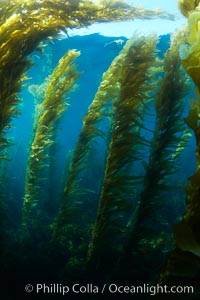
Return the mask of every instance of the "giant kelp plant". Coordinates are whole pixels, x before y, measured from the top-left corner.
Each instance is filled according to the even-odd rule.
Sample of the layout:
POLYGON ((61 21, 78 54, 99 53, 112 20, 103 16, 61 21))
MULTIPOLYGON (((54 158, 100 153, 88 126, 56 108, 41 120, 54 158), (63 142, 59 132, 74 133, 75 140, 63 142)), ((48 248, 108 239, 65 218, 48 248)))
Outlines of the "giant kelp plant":
MULTIPOLYGON (((176 153, 179 143, 184 141, 184 124, 181 117, 183 113, 184 105, 183 99, 189 89, 187 77, 181 68, 181 64, 178 53, 178 48, 176 44, 172 42, 170 48, 165 54, 164 61, 164 76, 159 80, 160 85, 155 96, 156 125, 150 145, 150 154, 147 162, 143 161, 145 170, 144 183, 139 202, 134 213, 135 214, 129 238, 125 251, 125 268, 129 267, 132 255, 134 257, 132 269, 138 269, 138 261, 143 260, 141 268, 143 273, 142 275, 144 279, 148 280, 148 270, 154 268, 150 276, 156 271, 154 264, 153 254, 150 255, 151 259, 145 256, 146 251, 157 254, 158 248, 161 252, 161 248, 166 245, 164 239, 167 230, 166 225, 168 223, 167 216, 163 215, 163 207, 170 206, 170 201, 166 199, 170 189, 174 188, 170 180, 170 176, 177 172, 177 160, 179 156, 176 153)), ((137 277, 138 279, 141 275, 138 270, 137 277)))
POLYGON ((115 102, 119 95, 119 74, 122 63, 123 57, 124 56, 120 55, 114 59, 114 60, 107 71, 104 74, 101 82, 98 88, 98 90, 83 120, 83 124, 73 155, 69 169, 62 199, 60 209, 53 226, 54 228, 54 235, 59 237, 61 228, 66 226, 66 224, 70 222, 71 210, 80 208, 82 203, 84 206, 83 196, 88 192, 84 187, 80 180, 89 162, 89 155, 94 149, 94 142, 97 137, 100 137, 106 140, 106 133, 100 128, 99 124, 105 119, 111 119, 112 107, 111 102, 115 102))
MULTIPOLYGON (((183 221, 175 227, 175 235, 176 247, 162 276, 163 282, 179 278, 181 262, 185 259, 196 266, 193 278, 199 278, 199 177, 199 100, 192 102, 192 108, 183 126, 184 97, 188 89, 188 80, 181 67, 180 55, 184 67, 199 89, 199 34, 197 25, 200 12, 199 1, 179 1, 180 10, 189 18, 189 36, 178 35, 177 45, 173 40, 163 62, 157 58, 157 38, 153 36, 145 37, 135 35, 124 47, 105 72, 94 98, 83 120, 83 125, 70 161, 66 178, 59 181, 66 181, 58 210, 52 218, 45 209, 49 199, 42 190, 50 183, 46 170, 48 163, 51 147, 55 142, 55 133, 58 128, 58 122, 66 108, 66 94, 73 90, 75 80, 80 76, 73 61, 79 56, 79 51, 70 50, 61 58, 48 80, 44 97, 35 111, 34 126, 28 159, 20 231, 9 227, 9 222, 0 229, 0 236, 7 234, 9 242, 1 243, 3 252, 1 256, 4 260, 3 270, 6 280, 12 276, 16 265, 20 266, 17 275, 20 289, 23 279, 59 280, 99 280, 124 279, 142 283, 144 279, 149 282, 155 282, 159 275, 160 265, 150 274, 157 255, 163 259, 158 262, 162 263, 170 247, 165 245, 171 237, 169 227, 176 221, 165 214, 169 206, 166 200, 172 187, 172 175, 176 174, 180 154, 186 146, 189 134, 185 128, 186 124, 193 130, 197 143, 197 173, 190 178, 190 184, 185 188, 187 196, 187 208, 183 221), (89 189, 86 183, 92 155, 98 157, 103 171, 100 178, 93 178, 100 183, 94 185, 94 190, 89 189), (155 124, 147 128, 146 121, 149 116, 155 124), (171 223, 166 228, 166 222, 171 223), (155 112, 150 116, 149 111, 155 112)), ((6 162, 8 148, 11 144, 7 136, 12 118, 18 115, 19 94, 26 73, 32 64, 29 54, 36 50, 44 51, 41 42, 54 37, 61 31, 67 32, 67 28, 77 28, 99 22, 126 20, 134 18, 153 18, 157 17, 173 19, 173 15, 157 10, 152 11, 132 6, 123 1, 102 0, 97 3, 81 0, 38 0, 2 1, 0 5, 0 140, 0 161, 6 162)), ((6 194, 0 193, 0 217, 5 215, 6 194)), ((3 183, 4 168, 0 166, 0 187, 3 183)), ((172 198, 170 205, 176 205, 172 198)), ((200 93, 197 88, 197 99, 200 93)))
POLYGON ((22 225, 28 226, 36 218, 38 218, 37 213, 34 217, 32 210, 36 210, 38 206, 41 192, 40 187, 40 182, 42 181, 41 174, 41 170, 46 166, 48 155, 47 151, 54 142, 53 138, 55 130, 55 123, 62 117, 63 113, 67 108, 67 104, 63 98, 65 94, 73 89, 74 83, 80 74, 73 63, 75 59, 79 56, 79 52, 72 50, 64 55, 50 77, 46 91, 44 100, 39 107, 38 119, 36 122, 36 126, 30 151, 26 177, 25 190, 24 203, 22 221, 22 225))
POLYGON ((143 126, 143 115, 144 107, 151 97, 152 87, 152 80, 153 74, 150 69, 155 64, 155 50, 156 40, 153 36, 147 39, 135 37, 129 41, 122 51, 120 55, 123 59, 117 81, 119 86, 119 96, 113 103, 113 112, 111 138, 109 146, 103 183, 97 216, 92 235, 92 239, 89 247, 88 258, 88 264, 93 266, 93 270, 105 269, 109 260, 117 258, 113 254, 119 246, 125 232, 127 213, 130 209, 132 204, 131 197, 133 195, 132 190, 139 176, 132 174, 131 167, 133 163, 141 159, 141 147, 147 142, 140 134, 140 130, 143 126))

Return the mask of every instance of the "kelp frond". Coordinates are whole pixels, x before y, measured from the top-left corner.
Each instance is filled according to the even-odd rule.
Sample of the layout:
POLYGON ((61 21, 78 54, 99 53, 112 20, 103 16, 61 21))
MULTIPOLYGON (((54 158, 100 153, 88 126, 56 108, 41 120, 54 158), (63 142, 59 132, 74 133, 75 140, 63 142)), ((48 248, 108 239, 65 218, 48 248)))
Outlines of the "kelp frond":
POLYGON ((26 1, 22 0, 13 0, 2 2, 1 0, 0 12, 1 22, 4 23, 7 18, 14 14, 20 14, 24 15, 28 12, 31 13, 30 17, 34 17, 38 15, 38 11, 42 9, 41 13, 44 17, 49 11, 53 19, 55 15, 59 15, 60 19, 65 19, 65 25, 67 25, 66 21, 68 18, 68 24, 72 26, 82 23, 83 24, 88 25, 94 22, 101 21, 106 20, 104 21, 123 20, 133 18, 141 17, 154 18, 156 17, 174 19, 174 15, 157 9, 153 10, 145 10, 144 8, 131 6, 126 1, 118 0, 106 0, 98 1, 95 4, 94 1, 88 1, 82 0, 78 1, 52 0, 39 0, 41 1, 30 0, 26 1), (75 21, 75 15, 77 18, 75 21))
POLYGON ((182 153, 186 148, 191 140, 192 136, 192 135, 191 131, 187 128, 186 128, 183 133, 177 146, 176 151, 172 154, 172 158, 170 159, 177 161, 177 160, 180 156, 182 153))
POLYGON ((130 174, 132 163, 141 158, 140 150, 137 150, 142 147, 146 141, 140 134, 140 130, 143 125, 143 111, 144 105, 148 102, 152 95, 152 89, 153 85, 152 80, 154 76, 150 70, 152 66, 156 64, 156 37, 151 37, 147 38, 141 37, 135 38, 134 36, 125 46, 120 55, 123 59, 119 76, 119 96, 113 104, 113 113, 111 139, 109 146, 103 183, 100 199, 96 222, 93 229, 92 238, 88 253, 88 264, 93 266, 93 268, 101 268, 108 257, 112 257, 112 248, 116 249, 119 245, 116 244, 117 239, 123 240, 125 225, 124 220, 129 212, 131 207, 130 197, 136 177, 130 174))
POLYGON ((199 5, 200 1, 200 0, 178 0, 178 6, 182 14, 186 17, 188 17, 189 13, 194 10, 195 10, 195 8, 199 5))
POLYGON ((146 174, 144 180, 144 188, 141 194, 137 210, 136 222, 133 224, 132 233, 127 248, 127 252, 137 251, 138 245, 142 243, 143 239, 149 240, 149 244, 145 246, 150 247, 152 240, 159 236, 161 230, 159 227, 159 222, 155 227, 155 220, 159 217, 160 219, 160 210, 164 205, 161 199, 164 192, 169 190, 170 188, 168 177, 176 172, 176 164, 178 157, 176 152, 181 143, 184 130, 184 124, 182 118, 184 104, 183 99, 189 89, 188 80, 186 75, 181 68, 181 63, 178 54, 178 48, 172 42, 169 51, 165 54, 164 63, 164 75, 160 82, 158 91, 155 98, 156 124, 153 138, 151 144, 149 162, 144 164, 146 174))
POLYGON ((199 76, 200 70, 200 39, 199 28, 198 24, 200 15, 200 6, 197 6, 195 10, 190 13, 188 19, 188 31, 187 36, 185 40, 180 46, 179 48, 179 52, 183 67, 188 74, 193 80, 195 84, 199 87, 200 85, 200 80, 199 76))
POLYGON ((80 74, 76 69, 74 62, 80 53, 74 50, 70 50, 61 58, 57 66, 54 70, 49 80, 44 99, 40 106, 40 113, 34 135, 30 150, 27 170, 25 187, 25 191, 23 211, 23 218, 22 223, 30 222, 29 217, 32 210, 38 204, 39 194, 40 172, 44 165, 45 159, 48 157, 47 152, 48 148, 54 143, 53 137, 55 128, 56 121, 60 119, 67 107, 66 102, 63 97, 66 93, 71 91, 75 82, 80 74))
POLYGON ((152 10, 147 10, 141 7, 136 7, 129 5, 126 1, 118 0, 105 0, 97 1, 97 4, 93 1, 79 0, 81 1, 49 0, 39 0, 41 1, 30 0, 26 1, 22 0, 12 0, 8 1, 1 2, 0 10, 0 14, 1 24, 3 24, 7 18, 8 18, 13 14, 18 14, 25 15, 30 12, 30 18, 38 18, 38 12, 40 12, 45 19, 51 14, 52 21, 55 16, 59 17, 59 21, 63 21, 64 27, 74 28, 75 27, 85 25, 89 25, 95 22, 108 21, 117 21, 129 19, 140 18, 146 18, 150 19, 155 18, 167 18, 172 20, 176 19, 174 15, 161 10, 156 9, 152 10))
POLYGON ((61 228, 66 226, 70 221, 75 209, 80 209, 83 197, 82 197, 86 192, 80 181, 81 177, 89 162, 89 158, 90 154, 94 148, 94 142, 97 137, 106 138, 106 133, 99 128, 99 124, 106 119, 110 120, 111 116, 111 103, 117 101, 119 94, 119 75, 121 68, 123 57, 120 55, 114 59, 109 68, 103 75, 102 79, 95 96, 86 114, 83 119, 83 125, 80 132, 69 168, 63 195, 61 202, 61 206, 57 217, 52 227, 54 230, 54 237, 58 236, 61 228))

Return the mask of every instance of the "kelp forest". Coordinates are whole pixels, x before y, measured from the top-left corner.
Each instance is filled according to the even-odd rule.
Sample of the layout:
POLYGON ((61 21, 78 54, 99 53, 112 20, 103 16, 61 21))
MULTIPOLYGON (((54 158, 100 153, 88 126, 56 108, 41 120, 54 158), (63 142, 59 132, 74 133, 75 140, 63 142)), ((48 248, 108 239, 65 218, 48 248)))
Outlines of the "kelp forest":
POLYGON ((176 21, 176 16, 160 9, 151 10, 131 5, 121 0, 102 0, 98 1, 78 0, 1 0, 0 5, 0 224, 1 299, 31 299, 52 297, 56 299, 65 296, 72 300, 75 296, 81 299, 102 299, 107 296, 112 298, 147 299, 153 295, 159 300, 168 295, 145 293, 135 294, 133 286, 192 286, 194 292, 170 295, 173 299, 198 299, 200 295, 200 31, 199 27, 200 13, 200 1, 188 0, 179 0, 177 4, 186 21, 186 26, 169 35, 159 37, 154 34, 143 35, 131 28, 133 35, 131 39, 106 37, 96 34, 81 36, 69 36, 68 30, 86 27, 96 23, 116 22, 138 19, 166 19, 170 22, 176 21), (117 285, 121 289, 113 291, 117 285))

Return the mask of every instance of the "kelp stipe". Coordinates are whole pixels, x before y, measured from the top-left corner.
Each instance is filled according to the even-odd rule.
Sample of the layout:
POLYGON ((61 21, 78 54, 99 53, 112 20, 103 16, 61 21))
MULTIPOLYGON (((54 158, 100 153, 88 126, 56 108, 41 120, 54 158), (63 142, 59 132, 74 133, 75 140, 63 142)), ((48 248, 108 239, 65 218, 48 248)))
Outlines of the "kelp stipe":
MULTIPOLYGON (((30 60, 25 57, 25 50, 23 44, 23 36, 21 36, 21 41, 17 38, 15 28, 17 19, 13 17, 8 19, 0 25, 0 168, 1 172, 0 177, 0 220, 1 224, 0 237, 1 243, 0 247, 2 251, 7 252, 4 248, 4 238, 7 234, 6 227, 8 225, 7 210, 7 200, 5 188, 5 174, 3 170, 3 166, 8 158, 8 149, 11 145, 11 141, 6 136, 11 126, 10 124, 11 120, 19 114, 17 104, 21 101, 19 95, 22 84, 23 78, 25 78, 25 73, 31 65, 30 60), (17 41, 17 47, 13 46, 17 41)), ((0 8, 2 8, 3 3, 0 3, 0 8)))
POLYGON ((70 50, 62 57, 51 75, 45 94, 44 100, 40 105, 40 110, 30 150, 26 177, 24 202, 22 214, 22 225, 26 225, 31 224, 36 216, 33 216, 33 210, 36 212, 41 191, 40 189, 41 175, 41 170, 46 166, 48 155, 47 151, 54 142, 53 138, 55 130, 55 123, 62 117, 63 113, 67 108, 67 104, 64 98, 65 94, 73 89, 74 82, 76 81, 80 74, 77 70, 74 62, 80 53, 74 50, 70 50))
MULTIPOLYGON (((187 77, 181 69, 181 65, 178 53, 178 48, 172 43, 169 51, 165 54, 164 63, 164 76, 160 81, 159 88, 155 97, 156 124, 153 138, 150 144, 150 153, 148 162, 144 163, 145 170, 144 185, 135 214, 135 222, 133 222, 129 240, 125 250, 124 260, 122 259, 121 263, 126 270, 132 259, 132 275, 130 270, 129 276, 133 276, 133 274, 137 274, 136 280, 141 280, 141 278, 148 280, 149 273, 154 267, 154 273, 159 274, 159 270, 156 270, 153 258, 157 259, 157 254, 165 244, 166 227, 164 217, 161 213, 164 206, 167 207, 166 196, 166 192, 172 188, 168 177, 176 172, 176 168, 178 156, 174 155, 181 140, 184 129, 184 124, 182 119, 182 115, 184 106, 183 98, 188 91, 189 87, 187 77), (148 251, 149 257, 144 256, 148 251), (138 264, 139 261, 143 263, 138 264)), ((155 275, 151 271, 151 279, 155 275)), ((162 262, 161 260, 158 264, 158 269, 162 262)))
POLYGON ((94 98, 86 114, 83 119, 83 124, 74 150, 72 154, 71 162, 65 179, 65 185, 58 213, 51 227, 53 236, 52 238, 52 242, 58 249, 58 244, 66 253, 66 250, 70 251, 70 261, 76 262, 80 261, 80 252, 78 249, 83 243, 87 244, 89 239, 89 227, 95 216, 91 217, 91 208, 87 209, 86 210, 88 197, 92 198, 93 203, 90 204, 90 208, 92 205, 92 214, 93 216, 96 205, 96 195, 97 191, 93 191, 93 195, 91 195, 91 191, 84 187, 82 179, 85 174, 85 170, 88 169, 90 155, 93 151, 97 152, 95 143, 98 138, 102 139, 105 144, 109 137, 110 127, 110 121, 112 113, 112 102, 116 101, 119 95, 119 75, 121 64, 122 56, 117 56, 111 64, 108 69, 103 75, 102 79, 94 98), (108 125, 104 130, 100 128, 102 123, 106 123, 108 125), (82 239, 78 242, 77 236, 82 235, 82 239), (77 254, 78 251, 78 258, 74 258, 77 254))
POLYGON ((113 112, 111 136, 108 152, 102 190, 101 192, 97 217, 93 230, 87 258, 89 267, 93 271, 99 272, 99 276, 103 275, 106 269, 110 271, 121 249, 120 243, 123 243, 126 232, 126 219, 129 214, 132 203, 131 197, 134 186, 141 178, 133 175, 132 164, 137 161, 142 159, 141 148, 146 144, 146 140, 140 133, 140 129, 143 128, 143 110, 145 105, 151 99, 152 93, 154 75, 150 68, 156 65, 156 37, 151 37, 147 38, 141 37, 133 37, 125 46, 120 55, 123 58, 121 62, 121 71, 119 74, 119 96, 113 104, 113 112))
POLYGON ((161 282, 169 284, 181 284, 185 283, 193 285, 194 289, 194 295, 199 298, 200 291, 199 287, 200 273, 200 236, 199 232, 200 224, 200 147, 200 41, 199 28, 198 24, 200 15, 200 5, 198 5, 195 10, 190 12, 188 16, 188 25, 189 33, 185 44, 181 45, 181 47, 187 47, 187 55, 181 56, 183 65, 187 73, 193 80, 196 85, 196 99, 191 102, 191 108, 188 116, 185 120, 185 122, 191 129, 196 140, 196 160, 197 164, 196 169, 196 173, 188 179, 190 183, 185 187, 186 197, 186 209, 181 222, 174 227, 174 234, 176 246, 174 250, 172 251, 166 266, 161 275, 161 282))
POLYGON ((69 198, 70 194, 77 194, 78 195, 81 188, 79 183, 81 174, 86 166, 88 162, 88 158, 89 154, 93 149, 94 144, 94 140, 99 137, 106 139, 106 133, 99 128, 99 124, 105 119, 111 119, 111 102, 115 101, 118 97, 119 87, 119 83, 117 78, 120 71, 120 65, 121 57, 117 57, 112 63, 108 70, 104 74, 101 82, 98 88, 98 90, 86 114, 83 119, 83 125, 73 154, 72 161, 70 165, 63 198, 61 204, 60 215, 64 212, 70 204, 69 198))

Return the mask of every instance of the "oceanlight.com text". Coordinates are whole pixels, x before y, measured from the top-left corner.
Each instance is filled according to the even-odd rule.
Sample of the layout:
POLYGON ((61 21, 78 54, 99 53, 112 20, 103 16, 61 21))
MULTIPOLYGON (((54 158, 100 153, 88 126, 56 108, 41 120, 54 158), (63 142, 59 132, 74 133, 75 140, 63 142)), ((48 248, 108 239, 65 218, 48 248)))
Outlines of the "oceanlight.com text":
POLYGON ((157 284, 155 285, 145 284, 136 286, 134 285, 122 285, 114 283, 109 284, 97 285, 90 283, 83 285, 76 283, 72 285, 68 285, 57 283, 46 284, 44 283, 39 283, 35 285, 29 284, 25 285, 25 292, 30 293, 34 292, 37 294, 58 294, 62 295, 73 294, 101 294, 105 293, 112 294, 148 294, 152 296, 159 294, 193 294, 194 290, 193 286, 170 286, 157 284))

